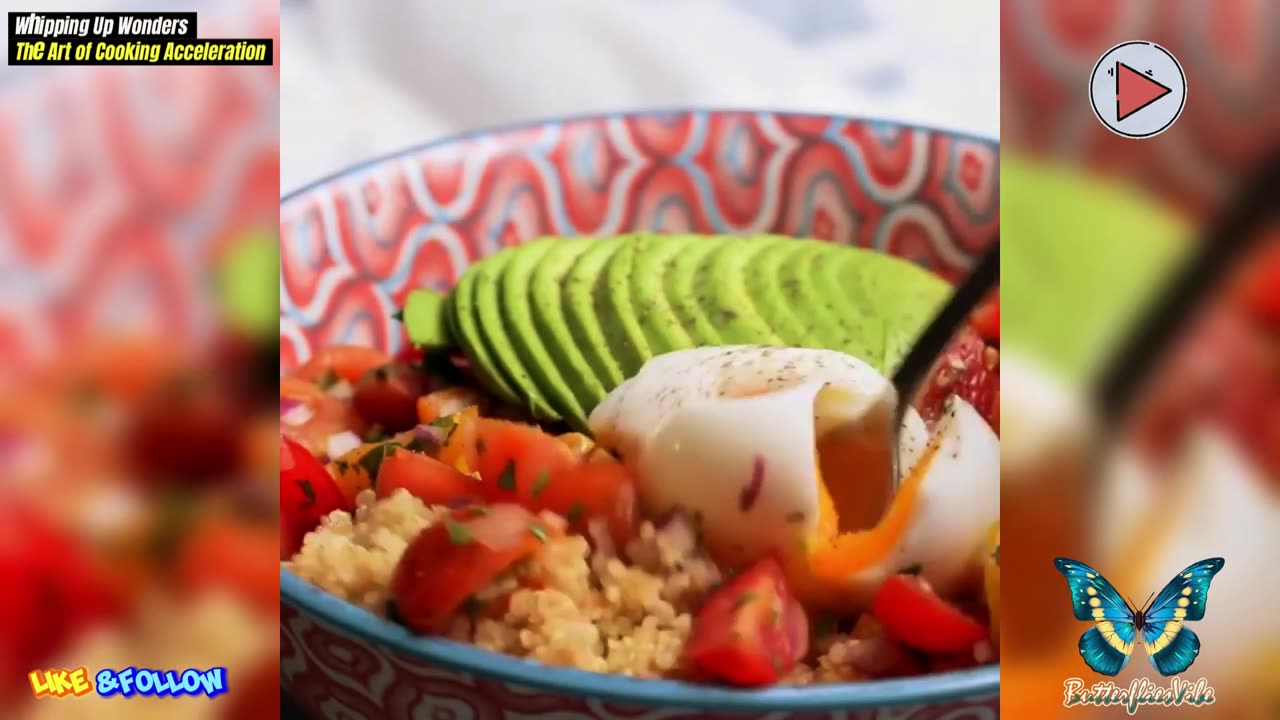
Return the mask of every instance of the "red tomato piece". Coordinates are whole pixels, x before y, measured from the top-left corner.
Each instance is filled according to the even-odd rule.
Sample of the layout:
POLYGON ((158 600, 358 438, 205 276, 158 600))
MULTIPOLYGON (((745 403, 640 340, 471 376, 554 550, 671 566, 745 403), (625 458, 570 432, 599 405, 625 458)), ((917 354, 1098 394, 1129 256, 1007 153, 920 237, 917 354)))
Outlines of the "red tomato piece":
MULTIPOLYGON (((482 479, 481 492, 490 502, 514 502, 534 511, 548 510, 563 516, 574 530, 584 531, 589 519, 598 518, 608 521, 612 537, 620 544, 630 538, 634 525, 634 482, 626 468, 617 462, 585 462, 564 442, 534 426, 503 420, 478 418, 471 421, 474 425, 469 447, 462 452, 468 466, 478 471, 482 479)), ((461 426, 454 432, 467 430, 461 426)))
POLYGON ((366 424, 349 403, 327 393, 311 382, 297 378, 281 378, 280 385, 281 417, 280 422, 281 431, 290 438, 302 444, 314 454, 326 453, 328 438, 335 434, 350 431, 362 436, 366 429, 366 424))
POLYGON ((768 685, 778 681, 807 654, 809 642, 808 620, 802 607, 791 593, 777 559, 767 558, 758 562, 708 597, 695 619, 688 648, 690 658, 699 671, 738 686, 753 687, 768 685))
POLYGON ((916 403, 917 408, 925 422, 931 427, 942 414, 948 398, 955 394, 967 401, 983 416, 994 429, 998 429, 999 353, 997 349, 987 346, 974 329, 965 326, 953 339, 930 375, 916 403))
POLYGON ((873 612, 890 636, 907 646, 936 655, 971 652, 974 646, 988 637, 987 627, 937 595, 924 579, 914 575, 898 574, 887 579, 878 591, 873 601, 873 612))
POLYGON ((401 448, 383 459, 375 483, 377 497, 389 497, 395 490, 403 488, 429 505, 449 504, 464 499, 481 500, 479 481, 425 454, 401 448))
POLYGON ((425 529, 407 547, 394 572, 391 590, 393 604, 387 611, 397 620, 411 629, 425 633, 438 633, 446 630, 451 619, 473 595, 487 586, 514 564, 534 554, 555 530, 518 505, 499 504, 488 507, 476 506, 455 510, 448 518, 425 529))
POLYGON ((331 375, 338 379, 344 380, 353 385, 357 384, 366 373, 375 368, 389 364, 391 360, 386 354, 370 347, 353 345, 334 345, 323 348, 295 372, 296 377, 313 382, 317 382, 331 375))
POLYGON ((401 364, 391 364, 378 367, 365 373, 357 385, 352 399, 353 405, 362 418, 392 433, 410 429, 418 424, 417 399, 427 391, 426 378, 408 366, 401 364))
POLYGON ((1280 234, 1277 234, 1259 254, 1258 258, 1249 262, 1236 284, 1235 293, 1238 303, 1249 316, 1273 331, 1280 331, 1280 234))
POLYGON ((999 293, 998 288, 975 310, 969 322, 983 339, 990 343, 998 345, 1000 340, 1000 316, 999 293))
POLYGON ((318 526, 322 518, 335 510, 351 511, 353 507, 323 465, 305 448, 289 438, 281 436, 280 459, 280 506, 281 516, 280 543, 281 559, 287 559, 298 551, 306 534, 318 526))

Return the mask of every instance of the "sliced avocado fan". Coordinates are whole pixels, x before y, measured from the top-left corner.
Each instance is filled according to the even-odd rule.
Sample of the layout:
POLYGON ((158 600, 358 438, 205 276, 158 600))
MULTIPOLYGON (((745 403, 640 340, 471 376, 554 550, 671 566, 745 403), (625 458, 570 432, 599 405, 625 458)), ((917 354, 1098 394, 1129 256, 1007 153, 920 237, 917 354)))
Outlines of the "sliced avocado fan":
POLYGON ((480 381, 504 399, 520 403, 538 419, 563 422, 585 432, 586 419, 601 400, 652 357, 680 349, 719 344, 769 344, 833 349, 855 355, 888 375, 950 290, 946 282, 910 263, 863 249, 770 235, 748 237, 640 234, 600 239, 543 238, 480 260, 467 269, 448 298, 424 291, 411 292, 402 316, 414 344, 432 347, 453 343, 467 356, 480 381))

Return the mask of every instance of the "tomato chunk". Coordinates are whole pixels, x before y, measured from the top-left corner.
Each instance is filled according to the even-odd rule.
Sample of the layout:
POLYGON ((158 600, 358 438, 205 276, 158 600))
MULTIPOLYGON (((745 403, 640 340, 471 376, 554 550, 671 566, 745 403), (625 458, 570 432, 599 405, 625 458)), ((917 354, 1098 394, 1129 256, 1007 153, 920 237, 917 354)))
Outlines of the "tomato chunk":
POLYGON ((1000 340, 1000 316, 999 293, 998 288, 979 305, 970 319, 970 324, 986 342, 998 345, 1000 340))
POLYGON ((376 479, 376 490, 378 497, 386 497, 402 487, 428 505, 455 503, 465 499, 481 500, 479 481, 425 454, 401 448, 394 450, 382 460, 376 479))
POLYGON ((873 601, 873 612, 891 636, 909 647, 934 654, 947 654, 971 651, 976 644, 989 636, 985 626, 936 594, 926 581, 915 575, 900 574, 889 577, 879 589, 873 601))
POLYGON ((392 579, 392 603, 387 612, 396 620, 414 630, 425 633, 438 633, 446 630, 451 619, 468 600, 516 563, 534 554, 555 530, 518 505, 499 504, 491 506, 474 506, 456 510, 447 518, 423 530, 407 547, 397 566, 392 579))
POLYGON ((296 371, 295 376, 308 381, 318 382, 328 377, 344 380, 353 385, 357 384, 368 371, 390 363, 391 359, 384 353, 370 347, 353 345, 333 345, 321 349, 296 371))
POLYGON ((365 423, 348 403, 327 393, 311 382, 297 378, 281 378, 280 383, 280 430, 287 436, 303 445, 316 455, 326 452, 328 438, 335 434, 350 431, 360 435, 365 432, 365 423))
POLYGON ((807 617, 801 605, 791 594, 779 563, 772 557, 758 562, 711 595, 696 616, 689 645, 690 658, 699 671, 738 686, 753 687, 772 684, 788 673, 808 652, 809 630, 807 617))
POLYGON ((590 518, 606 519, 615 542, 624 542, 631 537, 635 522, 634 481, 629 471, 618 462, 586 462, 562 440, 533 426, 516 422, 463 415, 451 437, 441 459, 478 471, 482 482, 478 491, 490 502, 513 502, 534 511, 548 510, 563 516, 574 530, 584 531, 590 518))
POLYGON ((360 380, 354 391, 353 405, 362 418, 389 431, 396 432, 414 427, 418 422, 417 399, 426 392, 427 384, 424 376, 406 365, 400 364, 382 365, 367 372, 360 380))
POLYGON ((304 536, 319 525, 322 518, 334 510, 350 511, 353 507, 325 468, 305 447, 282 435, 280 450, 280 505, 281 517, 280 540, 281 559, 288 559, 300 549, 304 536))

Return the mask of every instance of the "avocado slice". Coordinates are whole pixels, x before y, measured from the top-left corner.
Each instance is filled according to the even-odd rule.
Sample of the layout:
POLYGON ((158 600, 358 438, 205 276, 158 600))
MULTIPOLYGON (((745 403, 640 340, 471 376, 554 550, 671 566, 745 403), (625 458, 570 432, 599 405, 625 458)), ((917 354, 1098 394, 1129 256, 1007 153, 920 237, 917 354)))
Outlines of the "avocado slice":
POLYGON ((623 244, 619 238, 609 238, 589 241, 589 247, 573 264, 564 281, 561 296, 561 306, 564 312, 567 328, 573 338, 575 346, 581 350, 595 377, 608 392, 623 382, 623 377, 620 365, 608 350, 604 333, 597 320, 594 310, 594 296, 597 283, 602 281, 603 269, 613 255, 623 244))
POLYGON ((698 300, 697 274, 705 258, 727 243, 730 239, 723 237, 710 237, 692 236, 688 247, 676 256, 664 281, 664 285, 667 301, 687 334, 695 345, 719 345, 724 344, 714 322, 704 312, 698 300))
POLYGON ((832 252, 830 260, 822 264, 819 282, 833 289, 836 307, 841 309, 845 327, 850 331, 846 339, 845 351, 862 358, 886 374, 893 372, 912 344, 951 292, 951 287, 945 280, 910 262, 861 248, 841 248, 832 252))
POLYGON ((519 403, 520 398, 511 385, 500 373, 493 354, 489 352, 479 324, 475 293, 480 267, 491 263, 504 261, 501 254, 480 261, 472 265, 463 272, 449 298, 445 314, 448 319, 451 333, 469 358, 481 382, 502 399, 508 402, 519 403))
POLYGON ((410 341, 414 346, 429 348, 445 347, 454 344, 451 336, 447 312, 448 296, 431 290, 419 289, 410 292, 406 299, 400 317, 410 341))
POLYGON ((501 288, 503 275, 523 255, 530 252, 541 253, 549 241, 539 240, 495 254, 475 266, 471 272, 475 274, 474 306, 482 336, 498 369, 515 391, 519 400, 537 419, 556 419, 557 415, 546 399, 514 346, 513 325, 505 320, 511 309, 503 305, 501 288))
POLYGON ((753 298, 756 309, 784 344, 792 346, 807 346, 807 330, 794 297, 795 292, 784 289, 782 278, 782 266, 789 257, 803 248, 803 244, 789 238, 772 237, 762 240, 766 245, 754 258, 744 274, 748 296, 753 298))
POLYGON ((692 243, 700 240, 697 236, 668 236, 657 242, 649 243, 635 255, 630 283, 630 291, 641 328, 650 350, 654 356, 697 345, 682 325, 664 289, 664 280, 670 273, 677 256, 687 251, 692 243))
POLYGON ((574 263, 595 244, 589 239, 566 239, 553 243, 534 269, 529 285, 528 303, 532 310, 533 324, 550 363, 548 367, 571 392, 575 402, 571 405, 566 404, 564 419, 581 432, 586 429, 586 414, 608 394, 569 328, 565 311, 562 306, 563 284, 574 263))
POLYGON ((754 300, 748 292, 744 277, 755 256, 769 244, 768 237, 733 237, 705 257, 695 275, 697 299, 706 314, 718 327, 720 336, 725 344, 782 344, 780 340, 755 307, 754 300))
POLYGON ((622 239, 620 247, 605 266, 601 280, 596 286, 594 292, 594 305, 597 321, 603 331, 609 350, 618 363, 624 377, 631 377, 652 357, 632 303, 630 280, 633 270, 635 257, 640 248, 654 241, 654 237, 638 234, 622 239))
POLYGON ((842 350, 845 346, 846 330, 841 316, 834 307, 827 303, 814 278, 823 259, 828 257, 829 246, 821 241, 804 239, 790 241, 795 246, 781 264, 779 280, 783 293, 803 314, 805 331, 802 343, 808 347, 842 350))
POLYGON ((582 409, 539 333, 533 317, 542 314, 543 307, 535 313, 530 302, 532 278, 542 260, 558 245, 569 242, 555 237, 528 242, 520 252, 512 253, 512 258, 499 278, 499 297, 504 325, 521 366, 532 381, 534 391, 531 396, 545 401, 549 414, 538 415, 538 405, 531 403, 531 408, 540 419, 554 420, 561 419, 578 421, 585 426, 585 415, 582 409))

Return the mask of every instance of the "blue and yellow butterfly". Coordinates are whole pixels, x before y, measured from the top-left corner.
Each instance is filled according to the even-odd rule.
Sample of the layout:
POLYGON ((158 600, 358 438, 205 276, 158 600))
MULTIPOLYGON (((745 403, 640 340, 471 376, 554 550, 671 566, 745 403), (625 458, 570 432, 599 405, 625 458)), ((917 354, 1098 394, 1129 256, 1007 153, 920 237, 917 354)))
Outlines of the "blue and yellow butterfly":
POLYGON ((1128 664, 1137 633, 1141 633, 1151 664, 1164 676, 1176 675, 1189 668, 1200 651, 1200 641, 1183 621, 1200 621, 1206 612, 1207 594, 1211 580, 1224 566, 1224 558, 1210 558, 1191 565, 1172 579, 1148 606, 1136 609, 1122 598, 1112 585, 1098 572, 1085 564, 1068 558, 1056 558, 1054 565, 1067 579, 1071 592, 1074 615, 1077 620, 1093 621, 1095 625, 1083 634, 1079 643, 1080 653, 1086 664, 1101 675, 1115 676, 1128 664))

